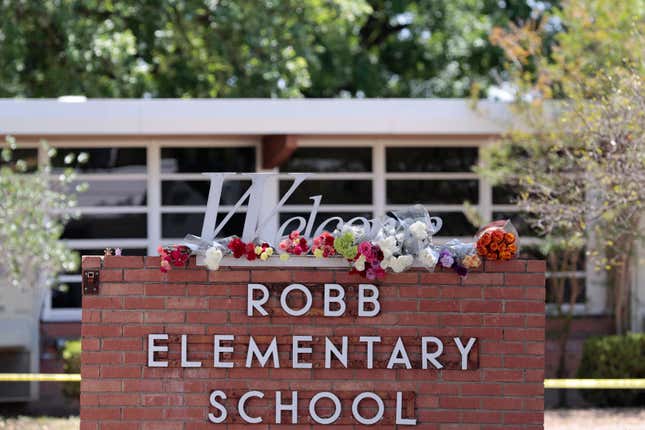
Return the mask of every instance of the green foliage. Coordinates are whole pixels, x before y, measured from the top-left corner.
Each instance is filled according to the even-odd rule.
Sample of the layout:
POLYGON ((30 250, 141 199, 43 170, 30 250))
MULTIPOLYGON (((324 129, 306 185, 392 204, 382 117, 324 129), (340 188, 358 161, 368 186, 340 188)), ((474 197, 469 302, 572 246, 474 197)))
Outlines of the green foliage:
MULTIPOLYGON (((64 372, 68 374, 76 374, 80 373, 81 361, 81 340, 69 340, 65 342, 62 352, 63 366, 64 372)), ((80 382, 65 382, 63 385, 63 394, 67 397, 73 399, 78 399, 80 395, 80 382)))
POLYGON ((609 2, 602 0, 565 0, 560 8, 549 12, 540 20, 506 30, 498 28, 491 33, 491 40, 504 49, 507 56, 506 73, 517 92, 516 110, 518 121, 503 140, 484 149, 478 171, 493 183, 511 186, 519 191, 518 203, 522 210, 532 215, 533 226, 544 234, 555 239, 559 248, 570 248, 573 256, 581 247, 586 246, 596 269, 610 271, 617 332, 623 332, 628 317, 629 265, 634 244, 644 233, 638 226, 645 207, 645 110, 645 83, 642 78, 645 68, 645 0, 627 0, 623 2, 609 2))
MULTIPOLYGON (((630 378, 645 378, 645 333, 616 336, 595 337, 586 340, 583 347, 583 353, 578 373, 579 378, 615 379, 630 378)), ((581 394, 586 400, 596 406, 610 406, 614 407, 623 406, 645 406, 645 390, 582 390, 581 394)))
POLYGON ((466 96, 471 87, 484 88, 490 84, 502 61, 502 51, 489 43, 488 34, 494 26, 528 18, 532 11, 524 2, 485 0, 124 0, 117 1, 80 0, 5 0, 0 2, 0 97, 54 97, 67 94, 83 94, 89 97, 321 97, 353 96, 388 97, 466 96))
MULTIPOLYGON (((78 267, 78 256, 59 240, 61 236, 65 222, 74 214, 69 211, 76 205, 75 195, 85 187, 81 184, 73 188, 74 174, 71 169, 65 169, 53 176, 48 164, 39 168, 37 160, 24 160, 13 157, 18 147, 14 138, 8 137, 4 145, 0 145, 2 158, 0 167, 0 252, 4 257, 0 263, 0 273, 15 286, 41 286, 51 282, 56 274, 62 270, 73 271, 78 267)), ((86 158, 86 154, 66 156, 68 164, 86 158)), ((42 143, 42 152, 51 156, 55 155, 55 150, 42 143)))

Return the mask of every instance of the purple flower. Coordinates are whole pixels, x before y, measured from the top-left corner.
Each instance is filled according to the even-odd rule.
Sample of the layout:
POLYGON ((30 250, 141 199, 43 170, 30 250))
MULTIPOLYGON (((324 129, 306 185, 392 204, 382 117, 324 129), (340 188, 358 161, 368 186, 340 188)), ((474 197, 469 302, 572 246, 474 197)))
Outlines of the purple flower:
POLYGON ((450 252, 450 251, 446 250, 442 250, 440 253, 439 260, 440 263, 443 267, 448 268, 452 267, 455 262, 454 258, 450 252))
POLYGON ((453 268, 458 275, 462 277, 465 277, 468 273, 468 269, 463 266, 456 263, 455 263, 453 267, 453 268))
POLYGON ((368 268, 366 271, 366 275, 367 279, 371 280, 375 280, 377 276, 375 270, 372 268, 368 268))

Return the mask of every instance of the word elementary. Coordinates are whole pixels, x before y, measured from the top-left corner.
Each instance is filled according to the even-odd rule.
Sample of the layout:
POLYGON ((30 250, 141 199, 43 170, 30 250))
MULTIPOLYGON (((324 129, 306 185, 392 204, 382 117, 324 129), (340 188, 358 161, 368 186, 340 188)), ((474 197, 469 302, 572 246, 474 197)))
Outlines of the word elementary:
MULTIPOLYGON (((429 333, 416 338, 418 344, 414 346, 405 345, 401 337, 397 337, 393 345, 383 345, 381 336, 370 334, 353 337, 355 344, 349 345, 350 336, 323 337, 325 342, 320 344, 322 361, 318 364, 309 358, 316 352, 312 347, 313 335, 290 335, 287 343, 279 342, 275 335, 263 350, 253 336, 246 336, 242 350, 246 351, 243 367, 250 368, 256 364, 262 367, 280 368, 286 365, 285 355, 280 354, 280 345, 291 344, 288 366, 293 369, 332 368, 334 360, 338 362, 337 366, 348 368, 350 355, 362 354, 364 360, 358 361, 367 369, 375 369, 374 353, 376 349, 382 351, 387 348, 386 369, 412 369, 414 364, 410 357, 410 352, 421 358, 414 363, 419 369, 440 369, 444 367, 441 361, 445 341, 453 342, 459 352, 461 370, 468 370, 469 356, 476 342, 476 337, 441 339, 429 333)), ((213 334, 213 361, 208 363, 192 358, 189 349, 189 334, 180 335, 180 367, 185 368, 198 368, 208 366, 225 369, 235 367, 237 363, 229 359, 236 352, 235 335, 224 333, 213 334)), ((313 305, 313 296, 309 288, 294 282, 281 291, 279 301, 282 311, 291 316, 307 316, 313 305), (305 298, 298 309, 291 306, 289 298, 292 294, 298 294, 305 298)), ((381 420, 384 414, 383 400, 374 392, 362 392, 355 397, 352 404, 352 415, 357 422, 364 425, 373 424, 381 420), (368 418, 362 416, 359 407, 361 402, 369 398, 377 404, 377 414, 368 418)), ((318 424, 333 424, 342 412, 340 398, 331 392, 319 392, 309 401, 309 415, 318 424), (316 403, 322 399, 332 400, 334 412, 328 417, 320 417, 316 411, 316 403)), ((322 315, 329 318, 340 317, 346 313, 347 307, 345 290, 340 284, 326 283, 323 287, 323 304, 322 315)), ((380 314, 379 289, 371 284, 358 284, 357 298, 358 318, 374 318, 380 314)), ((247 292, 247 317, 267 317, 269 313, 266 308, 271 293, 265 285, 249 282, 247 292)), ((159 357, 159 353, 169 352, 169 334, 148 334, 147 366, 152 367, 168 367, 169 362, 159 357)), ((213 423, 224 423, 229 412, 221 403, 228 398, 223 390, 212 390, 209 403, 219 413, 208 413, 208 420, 213 423)), ((275 401, 275 423, 281 423, 281 413, 292 411, 291 423, 298 423, 297 391, 291 391, 291 403, 283 404, 278 390, 275 401)), ((240 397, 237 407, 238 414, 246 423, 261 423, 263 418, 249 416, 246 411, 246 404, 252 397, 263 398, 265 394, 260 391, 250 391, 240 397)), ((402 392, 396 392, 396 424, 416 425, 416 418, 402 418, 402 392)))

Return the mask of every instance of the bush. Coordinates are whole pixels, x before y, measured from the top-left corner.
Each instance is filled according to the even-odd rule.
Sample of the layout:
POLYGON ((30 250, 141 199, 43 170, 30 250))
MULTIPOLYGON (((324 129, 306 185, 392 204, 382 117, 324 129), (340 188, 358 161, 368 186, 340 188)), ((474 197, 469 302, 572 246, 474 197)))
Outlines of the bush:
MULTIPOLYGON (((587 339, 584 344, 582 357, 578 373, 579 378, 615 379, 632 378, 645 378, 645 334, 629 334, 622 336, 606 336, 587 339)), ((645 406, 645 390, 632 390, 616 389, 614 390, 581 390, 582 395, 585 400, 596 406, 645 406)))
MULTIPOLYGON (((81 357, 81 340, 70 340, 65 342, 62 352, 63 366, 64 372, 70 374, 75 374, 80 373, 81 357)), ((80 382, 64 382, 63 387, 63 392, 66 397, 74 399, 78 399, 80 396, 80 382)))

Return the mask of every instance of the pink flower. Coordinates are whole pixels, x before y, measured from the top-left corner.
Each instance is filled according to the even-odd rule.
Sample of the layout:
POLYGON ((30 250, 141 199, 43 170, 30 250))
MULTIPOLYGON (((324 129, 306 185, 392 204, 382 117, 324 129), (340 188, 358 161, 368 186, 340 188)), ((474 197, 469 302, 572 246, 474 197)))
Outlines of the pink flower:
POLYGON ((361 243, 360 243, 358 247, 358 250, 360 254, 364 255, 367 260, 371 260, 373 258, 372 249, 372 245, 369 241, 365 241, 361 243))

